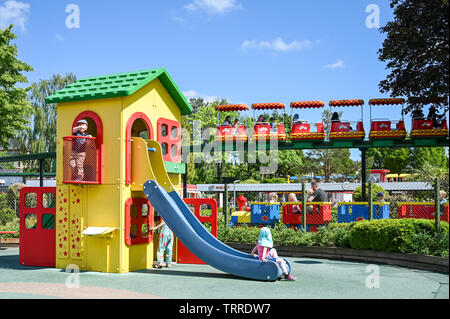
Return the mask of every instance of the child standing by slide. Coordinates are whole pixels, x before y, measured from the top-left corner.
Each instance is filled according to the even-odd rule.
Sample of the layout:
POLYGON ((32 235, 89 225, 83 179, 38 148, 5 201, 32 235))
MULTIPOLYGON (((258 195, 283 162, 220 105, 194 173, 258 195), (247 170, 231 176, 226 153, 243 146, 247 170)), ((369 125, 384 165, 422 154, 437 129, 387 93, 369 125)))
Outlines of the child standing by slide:
POLYGON ((156 230, 161 228, 159 240, 159 245, 157 255, 157 259, 158 263, 156 267, 161 268, 165 266, 167 267, 171 267, 173 248, 173 233, 170 229, 161 218, 160 224, 156 227, 151 227, 150 230, 156 230), (164 251, 166 254, 166 259, 165 257, 166 262, 164 262, 164 251))
POLYGON ((284 274, 284 278, 291 281, 295 281, 296 277, 292 276, 287 270, 286 263, 284 259, 278 257, 277 251, 273 247, 273 242, 271 232, 269 228, 263 227, 262 229, 261 227, 258 243, 252 250, 251 255, 257 257, 264 262, 267 262, 268 260, 276 262, 282 270, 284 274), (256 251, 258 254, 256 255, 256 251))

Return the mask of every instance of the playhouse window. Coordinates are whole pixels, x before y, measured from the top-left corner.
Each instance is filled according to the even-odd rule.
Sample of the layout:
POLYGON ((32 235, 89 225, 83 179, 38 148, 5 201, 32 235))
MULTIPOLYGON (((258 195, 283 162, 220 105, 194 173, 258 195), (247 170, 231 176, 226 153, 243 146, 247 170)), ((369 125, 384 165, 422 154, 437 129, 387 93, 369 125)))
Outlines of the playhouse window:
POLYGON ((153 211, 152 207, 147 199, 141 198, 131 198, 126 201, 125 216, 125 243, 129 246, 140 244, 146 244, 151 243, 152 237, 148 229, 153 226, 153 211))
POLYGON ((163 153, 163 157, 165 161, 174 162, 179 162, 181 158, 181 127, 179 122, 167 119, 161 118, 158 121, 158 136, 157 141, 161 144, 163 153))
POLYGON ((134 137, 138 137, 146 140, 150 140, 154 138, 152 125, 149 119, 145 114, 140 112, 136 112, 128 119, 126 129, 126 170, 125 174, 126 182, 128 185, 132 183, 131 164, 131 151, 132 147, 131 144, 134 137))
POLYGON ((72 127, 74 128, 80 120, 85 120, 88 124, 88 128, 85 135, 81 135, 77 133, 70 132, 71 135, 63 138, 63 183, 76 184, 102 184, 102 155, 103 133, 103 127, 100 119, 94 112, 88 111, 81 114, 75 119, 72 127))

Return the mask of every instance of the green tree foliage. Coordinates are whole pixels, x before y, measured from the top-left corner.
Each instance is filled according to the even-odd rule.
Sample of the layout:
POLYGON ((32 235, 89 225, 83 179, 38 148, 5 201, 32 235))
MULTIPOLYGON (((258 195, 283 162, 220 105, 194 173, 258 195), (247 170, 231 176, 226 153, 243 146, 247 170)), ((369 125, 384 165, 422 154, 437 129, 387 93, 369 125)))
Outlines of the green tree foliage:
MULTIPOLYGON (((387 62, 387 67, 391 71, 379 85, 382 93, 390 92, 392 97, 407 96, 409 101, 408 111, 415 107, 422 107, 427 104, 426 100, 449 96, 449 74, 448 70, 449 60, 449 30, 448 21, 449 5, 448 0, 391 0, 391 6, 394 10, 394 19, 379 30, 386 35, 383 46, 378 52, 380 61, 387 62)), ((447 98, 443 104, 448 105, 447 98)))
POLYGON ((385 156, 384 161, 384 168, 390 170, 392 174, 393 173, 400 174, 408 165, 411 161, 411 157, 410 150, 406 148, 397 148, 399 149, 395 149, 389 150, 385 156))
MULTIPOLYGON (((62 89, 76 81, 76 77, 72 72, 63 76, 58 74, 54 75, 48 80, 42 80, 36 83, 33 83, 29 92, 29 98, 34 111, 29 120, 32 124, 31 127, 21 132, 17 141, 17 145, 22 153, 39 153, 56 152, 56 131, 57 115, 56 104, 46 104, 45 98, 62 89)), ((25 163, 26 169, 36 171, 39 166, 39 161, 30 161, 25 163)), ((54 162, 53 161, 46 161, 45 171, 54 171, 54 162)))
MULTIPOLYGON (((346 176, 355 175, 358 168, 358 162, 353 161, 351 158, 351 154, 349 149, 329 149, 325 150, 312 150, 305 155, 305 167, 308 172, 312 172, 317 175, 325 176, 325 182, 329 182, 332 175, 344 175, 346 176)), ((322 119, 325 131, 328 131, 331 126, 331 122, 332 112, 325 110, 322 113, 322 119)), ((342 112, 338 113, 341 117, 342 112)))
POLYGON ((28 83, 27 78, 21 72, 29 72, 33 70, 31 66, 21 61, 17 58, 18 52, 17 46, 10 42, 17 37, 12 31, 12 25, 4 30, 0 30, 0 124, 0 146, 6 149, 9 145, 10 140, 18 135, 17 133, 25 129, 28 123, 28 117, 32 110, 27 97, 27 90, 29 89, 17 87, 18 83, 28 83))
POLYGON ((448 168, 448 159, 445 152, 445 148, 416 148, 412 151, 412 155, 411 166, 414 168, 421 169, 425 163, 432 163, 434 167, 443 168, 448 168))

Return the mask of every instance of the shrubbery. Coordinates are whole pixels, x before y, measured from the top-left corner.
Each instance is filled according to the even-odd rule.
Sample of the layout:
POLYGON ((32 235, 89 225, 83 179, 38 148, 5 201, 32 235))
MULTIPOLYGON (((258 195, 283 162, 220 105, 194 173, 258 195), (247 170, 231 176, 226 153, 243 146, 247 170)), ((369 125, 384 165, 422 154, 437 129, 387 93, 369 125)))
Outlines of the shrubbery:
MULTIPOLYGON (((310 246, 333 247, 373 250, 377 251, 411 253, 445 257, 449 257, 449 223, 441 222, 441 231, 436 233, 434 220, 416 219, 385 219, 381 220, 364 221, 351 223, 332 223, 325 227, 320 228, 316 233, 311 232, 305 233, 286 228, 283 224, 277 224, 272 231, 273 239, 276 246, 286 245, 297 246, 310 246)), ((219 225, 218 239, 224 242, 256 243, 258 239, 259 229, 255 227, 225 227, 223 220, 219 225)))

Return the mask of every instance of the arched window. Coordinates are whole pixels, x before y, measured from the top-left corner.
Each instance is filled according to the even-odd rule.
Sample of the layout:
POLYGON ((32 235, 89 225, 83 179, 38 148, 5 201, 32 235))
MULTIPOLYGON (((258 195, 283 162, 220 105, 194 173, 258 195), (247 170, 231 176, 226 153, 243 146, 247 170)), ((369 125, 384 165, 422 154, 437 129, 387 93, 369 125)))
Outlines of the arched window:
POLYGON ((132 183, 131 178, 131 143, 133 137, 139 137, 145 139, 154 139, 153 128, 149 118, 143 113, 137 112, 132 115, 127 122, 126 133, 126 184, 129 185, 132 183))
POLYGON ((91 111, 87 111, 78 115, 73 122, 71 136, 64 137, 63 152, 63 183, 76 184, 102 184, 103 180, 102 166, 103 160, 103 126, 100 117, 95 113, 91 111))

